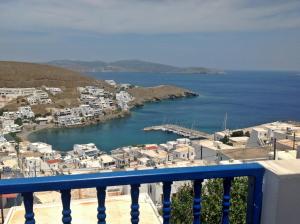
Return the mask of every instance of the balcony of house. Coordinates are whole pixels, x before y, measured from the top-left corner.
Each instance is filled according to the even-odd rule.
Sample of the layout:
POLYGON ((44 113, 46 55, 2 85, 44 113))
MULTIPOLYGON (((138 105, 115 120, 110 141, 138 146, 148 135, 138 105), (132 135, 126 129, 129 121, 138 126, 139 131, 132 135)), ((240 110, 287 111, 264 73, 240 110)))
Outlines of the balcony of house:
POLYGON ((11 207, 5 221, 6 224, 21 223, 29 224, 58 223, 68 224, 73 223, 146 223, 170 223, 172 204, 172 189, 179 181, 190 181, 193 189, 192 217, 193 223, 201 223, 202 207, 202 189, 205 185, 207 180, 218 178, 223 179, 223 199, 221 203, 222 211, 220 215, 220 223, 230 223, 230 209, 234 200, 231 191, 234 178, 243 177, 248 177, 248 186, 246 223, 280 224, 287 223, 293 224, 299 223, 300 199, 300 160, 282 160, 280 161, 269 161, 254 163, 174 168, 154 169, 110 172, 30 178, 8 179, 0 180, 0 194, 21 194, 23 201, 23 206, 11 207), (161 211, 157 210, 153 201, 144 187, 156 183, 160 183, 154 186, 161 187, 162 197, 161 211), (95 198, 77 200, 82 189, 88 189, 96 194, 95 198), (36 195, 39 195, 39 200, 43 200, 47 197, 56 202, 45 204, 36 204, 36 195), (121 193, 118 188, 120 186, 126 186, 121 193), (52 190, 51 194, 47 193, 52 190))

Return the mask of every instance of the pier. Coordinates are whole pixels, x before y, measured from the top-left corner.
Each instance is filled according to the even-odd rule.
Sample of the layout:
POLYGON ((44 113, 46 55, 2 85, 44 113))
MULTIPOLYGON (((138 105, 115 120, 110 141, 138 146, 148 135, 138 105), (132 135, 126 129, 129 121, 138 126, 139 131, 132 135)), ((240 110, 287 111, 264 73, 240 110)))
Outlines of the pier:
POLYGON ((191 129, 176 125, 172 124, 166 124, 162 125, 154 126, 144 128, 143 130, 146 131, 158 131, 171 132, 181 136, 186 137, 192 139, 211 139, 213 138, 212 135, 205 132, 200 131, 191 129))

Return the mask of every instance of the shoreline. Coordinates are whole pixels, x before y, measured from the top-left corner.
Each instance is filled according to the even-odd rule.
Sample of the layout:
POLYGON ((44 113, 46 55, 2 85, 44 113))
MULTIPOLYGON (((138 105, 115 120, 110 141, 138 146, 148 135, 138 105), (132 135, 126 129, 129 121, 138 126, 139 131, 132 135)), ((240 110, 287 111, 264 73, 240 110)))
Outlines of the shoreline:
POLYGON ((49 123, 44 125, 40 125, 36 124, 32 125, 27 125, 23 127, 22 131, 17 134, 17 136, 21 138, 22 141, 30 141, 29 136, 30 134, 41 131, 47 129, 60 129, 65 128, 69 129, 83 127, 100 124, 114 119, 123 118, 129 116, 130 116, 131 112, 129 111, 123 111, 121 112, 116 114, 108 115, 99 119, 91 121, 88 121, 80 125, 76 125, 67 127, 62 127, 58 126, 53 123, 49 123))
POLYGON ((23 126, 23 128, 21 132, 17 133, 17 136, 21 138, 22 141, 30 141, 28 137, 29 137, 29 135, 35 132, 41 131, 42 130, 47 129, 58 128, 52 123, 48 123, 50 124, 40 125, 35 124, 33 125, 29 125, 23 126))
POLYGON ((109 114, 102 117, 100 117, 94 120, 85 121, 85 122, 79 125, 62 127, 58 126, 53 123, 50 123, 43 125, 36 124, 32 125, 28 125, 24 126, 21 132, 16 135, 21 138, 22 141, 28 141, 30 142, 29 136, 33 133, 41 131, 47 129, 76 128, 81 127, 85 127, 87 126, 101 124, 111 120, 122 118, 124 118, 131 115, 131 110, 134 109, 142 107, 146 104, 148 103, 161 102, 167 100, 174 100, 188 98, 194 97, 198 96, 198 94, 191 92, 186 92, 182 95, 168 95, 167 97, 159 98, 145 99, 141 101, 137 102, 138 101, 134 101, 133 105, 131 105, 128 111, 123 111, 113 114, 109 114))

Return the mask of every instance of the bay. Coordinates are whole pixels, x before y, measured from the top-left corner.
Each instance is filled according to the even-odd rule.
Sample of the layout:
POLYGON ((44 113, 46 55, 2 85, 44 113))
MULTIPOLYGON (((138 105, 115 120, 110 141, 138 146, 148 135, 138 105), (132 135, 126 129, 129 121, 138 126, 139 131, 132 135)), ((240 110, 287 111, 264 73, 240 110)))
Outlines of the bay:
POLYGON ((120 83, 129 83, 142 86, 152 86, 165 84, 178 86, 192 90, 200 94, 198 97, 164 101, 147 104, 143 107, 134 109, 129 117, 109 121, 104 124, 93 125, 87 127, 59 129, 50 129, 32 133, 29 137, 30 141, 40 141, 52 144, 54 149, 65 151, 71 150, 76 143, 85 143, 94 142, 101 150, 108 151, 121 146, 151 143, 160 143, 178 138, 177 135, 158 132, 143 132, 144 127, 166 123, 174 123, 188 127, 212 133, 224 128, 223 124, 224 116, 228 114, 227 127, 234 129, 256 125, 263 123, 279 120, 285 121, 290 120, 300 120, 300 77, 299 72, 259 71, 226 71, 225 75, 178 74, 127 73, 92 73, 86 74, 99 79, 112 79, 120 83))

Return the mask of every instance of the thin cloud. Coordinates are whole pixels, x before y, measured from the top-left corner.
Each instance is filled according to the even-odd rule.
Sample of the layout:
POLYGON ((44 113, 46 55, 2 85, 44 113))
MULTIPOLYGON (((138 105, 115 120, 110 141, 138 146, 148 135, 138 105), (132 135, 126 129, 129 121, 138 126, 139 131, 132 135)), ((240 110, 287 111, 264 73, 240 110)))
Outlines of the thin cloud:
POLYGON ((33 0, 6 0, 0 2, 0 28, 8 30, 52 31, 73 30, 86 32, 105 33, 139 33, 143 34, 152 33, 176 33, 199 32, 240 31, 271 30, 275 29, 296 28, 300 27, 300 1, 262 0, 258 1, 236 0, 144 0, 75 0, 71 1, 51 0, 47 1, 33 0))

